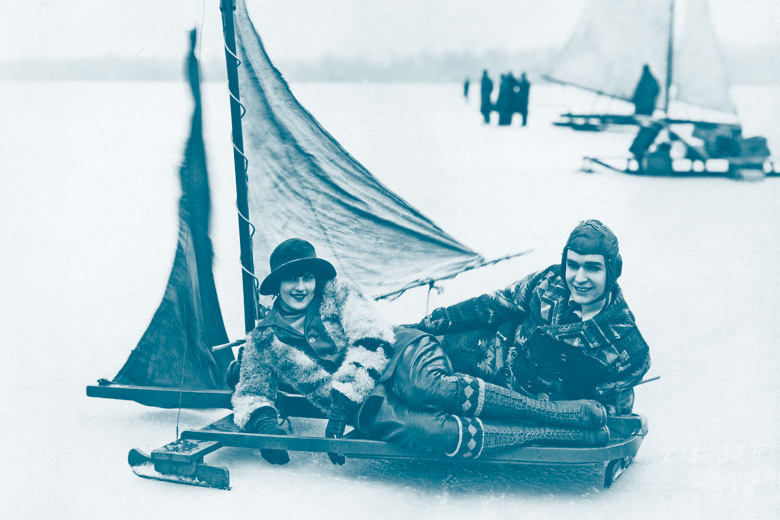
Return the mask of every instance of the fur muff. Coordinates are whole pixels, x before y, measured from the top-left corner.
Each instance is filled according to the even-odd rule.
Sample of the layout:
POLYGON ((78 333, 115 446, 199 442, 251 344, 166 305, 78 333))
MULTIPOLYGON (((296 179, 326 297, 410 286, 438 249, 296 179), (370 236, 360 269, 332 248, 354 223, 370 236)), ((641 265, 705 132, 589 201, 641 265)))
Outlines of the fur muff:
POLYGON ((257 328, 250 333, 243 355, 240 379, 232 399, 235 425, 243 428, 254 410, 262 406, 274 406, 279 380, 289 384, 325 413, 329 410, 331 402, 330 392, 334 389, 356 404, 360 404, 373 389, 388 362, 387 353, 394 340, 393 328, 375 312, 373 303, 363 298, 353 286, 331 280, 324 286, 319 312, 324 327, 339 351, 344 352, 343 361, 332 375, 314 359, 302 351, 278 340, 272 327, 257 328))

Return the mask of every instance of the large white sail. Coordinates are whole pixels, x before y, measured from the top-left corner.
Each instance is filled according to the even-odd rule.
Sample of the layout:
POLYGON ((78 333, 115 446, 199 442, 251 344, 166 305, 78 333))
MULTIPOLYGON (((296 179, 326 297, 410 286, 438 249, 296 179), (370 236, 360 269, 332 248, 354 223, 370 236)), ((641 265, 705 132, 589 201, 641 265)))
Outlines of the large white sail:
POLYGON ((583 7, 583 13, 571 37, 551 63, 547 78, 553 81, 575 86, 619 99, 630 100, 642 71, 643 65, 647 64, 658 81, 661 91, 658 97, 660 103, 664 98, 670 12, 669 0, 591 0, 583 7))
POLYGON ((735 109, 730 97, 728 80, 716 33, 712 24, 706 0, 591 0, 583 7, 583 13, 572 36, 553 60, 546 75, 547 79, 624 100, 630 101, 644 65, 648 64, 661 89, 655 104, 658 109, 667 108, 669 117, 727 121, 734 122, 735 109), (669 108, 665 106, 670 37, 673 43, 670 100, 669 108))
POLYGON ((674 101, 735 115, 736 110, 729 94, 729 83, 725 66, 706 0, 688 0, 682 29, 679 33, 679 44, 675 46, 672 80, 675 94, 674 101))
POLYGON ((318 254, 334 263, 340 275, 358 284, 366 294, 377 297, 433 280, 451 277, 463 271, 483 264, 484 259, 443 231, 427 218, 385 187, 339 145, 296 100, 278 70, 272 65, 249 18, 245 3, 239 0, 235 11, 237 50, 240 59, 239 76, 241 102, 247 108, 243 123, 245 153, 248 159, 248 195, 250 218, 256 228, 253 238, 253 252, 256 271, 260 277, 267 270, 270 253, 277 244, 290 237, 304 238, 314 244, 318 254))

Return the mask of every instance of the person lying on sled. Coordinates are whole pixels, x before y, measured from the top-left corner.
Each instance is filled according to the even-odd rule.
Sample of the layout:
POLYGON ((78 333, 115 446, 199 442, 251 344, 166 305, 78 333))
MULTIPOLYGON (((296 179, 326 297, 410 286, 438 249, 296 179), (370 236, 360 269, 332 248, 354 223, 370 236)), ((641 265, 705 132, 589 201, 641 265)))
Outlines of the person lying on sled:
POLYGON ((376 388, 361 409, 357 426, 371 438, 393 442, 408 448, 441 453, 455 457, 476 457, 495 449, 532 444, 551 444, 569 446, 596 446, 608 443, 607 414, 628 414, 633 404, 633 387, 649 369, 649 352, 617 283, 623 267, 616 236, 598 220, 586 220, 575 227, 563 250, 561 262, 516 282, 505 289, 479 296, 446 308, 436 309, 415 328, 397 331, 394 356, 376 388))
MULTIPOLYGON (((381 321, 373 310, 373 303, 362 297, 355 288, 336 279, 336 270, 330 262, 317 257, 314 247, 307 241, 295 238, 277 245, 270 257, 271 271, 260 284, 260 294, 276 296, 273 305, 250 334, 238 361, 231 364, 226 377, 228 384, 235 387, 232 402, 235 425, 245 431, 255 433, 286 434, 279 426, 275 402, 280 381, 292 387, 329 417, 325 433, 326 437, 341 437, 357 409, 372 390, 387 364, 394 337, 392 326, 381 321)), ((290 460, 286 450, 260 450, 263 458, 273 464, 285 464, 290 460)), ((328 454, 334 464, 344 464, 343 456, 328 454)))

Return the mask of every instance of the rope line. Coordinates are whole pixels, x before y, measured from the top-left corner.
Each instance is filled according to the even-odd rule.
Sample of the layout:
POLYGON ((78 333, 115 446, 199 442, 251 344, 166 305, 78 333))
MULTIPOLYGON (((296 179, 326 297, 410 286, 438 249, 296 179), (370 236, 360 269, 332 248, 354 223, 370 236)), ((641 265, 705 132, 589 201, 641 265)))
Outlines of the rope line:
POLYGON ((253 238, 256 229, 252 222, 246 217, 242 214, 240 210, 237 209, 237 212, 240 218, 244 220, 251 228, 250 234, 250 238, 253 238))
MULTIPOLYGON (((183 342, 181 360, 182 364, 177 417, 176 424, 176 439, 179 440, 179 428, 182 405, 183 389, 185 377, 186 367, 187 339, 187 313, 185 307, 182 311, 182 316, 184 328, 183 335, 183 342)), ((184 250, 184 255, 185 272, 187 269, 187 255, 190 245, 190 233, 186 233, 186 238, 183 250, 184 250)), ((184 305, 183 300, 181 305, 184 305)))
POLYGON ((236 96, 228 88, 228 92, 230 96, 239 106, 243 111, 240 115, 241 120, 245 115, 247 110, 246 108, 236 96))

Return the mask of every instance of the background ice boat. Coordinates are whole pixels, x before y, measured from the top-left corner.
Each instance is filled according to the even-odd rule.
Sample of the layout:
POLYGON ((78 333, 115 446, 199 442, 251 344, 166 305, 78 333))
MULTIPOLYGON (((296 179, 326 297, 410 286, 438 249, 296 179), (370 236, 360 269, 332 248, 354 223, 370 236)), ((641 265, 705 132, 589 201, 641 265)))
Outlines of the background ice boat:
MULTIPOLYGON (((278 71, 272 66, 251 23, 243 1, 237 2, 235 42, 230 0, 222 2, 228 62, 240 60, 243 91, 240 103, 235 76, 229 72, 234 113, 247 116, 247 144, 244 149, 240 121, 233 122, 240 232, 248 233, 251 226, 255 233, 242 239, 246 329, 252 328, 257 311, 252 256, 265 262, 273 245, 290 236, 306 236, 349 278, 375 298, 389 297, 416 286, 429 285, 462 272, 493 263, 465 247, 386 188, 339 146, 296 101, 278 71), (253 214, 248 213, 241 192, 246 188, 253 214), (244 249, 254 242, 254 250, 244 249)), ((100 385, 87 387, 88 396, 129 400, 156 407, 230 408, 230 392, 224 385, 224 370, 233 356, 228 344, 211 269, 212 253, 208 234, 209 194, 202 130, 200 92, 193 30, 188 68, 194 103, 191 131, 180 172, 182 191, 179 210, 179 237, 174 263, 164 298, 146 332, 114 380, 100 380, 100 385)), ((204 456, 224 446, 340 453, 349 457, 391 459, 448 458, 408 452, 387 443, 356 438, 328 439, 317 437, 259 435, 238 431, 230 415, 202 429, 183 431, 177 440, 148 454, 134 448, 127 458, 134 472, 142 477, 229 490, 228 469, 203 463, 204 456)), ((609 419, 613 436, 607 447, 595 448, 525 447, 477 460, 481 463, 600 465, 604 472, 604 485, 608 488, 633 460, 647 432, 646 420, 637 414, 609 419)), ((282 407, 288 417, 320 420, 323 415, 298 395, 281 393, 282 407)))
POLYGON ((684 13, 678 12, 679 1, 667 0, 612 2, 592 0, 588 4, 575 32, 553 62, 545 78, 550 81, 593 92, 608 105, 604 113, 564 113, 554 124, 580 130, 603 130, 616 125, 640 126, 640 132, 631 150, 636 161, 627 163, 623 160, 586 157, 584 167, 586 171, 596 165, 623 172, 679 176, 723 176, 743 178, 762 178, 765 173, 774 173, 772 164, 765 164, 770 154, 763 137, 745 139, 729 92, 730 84, 706 0, 688 0, 684 13), (660 87, 654 116, 635 115, 630 102, 644 64, 649 66, 660 87), (662 143, 673 145, 672 155, 685 160, 673 164, 662 143), (683 24, 678 21, 678 14, 684 14, 683 24))

